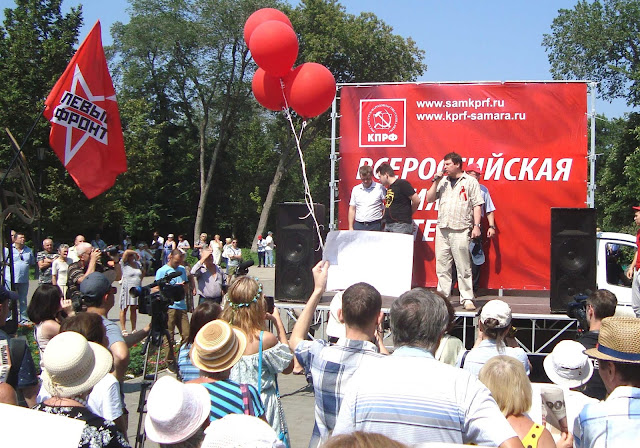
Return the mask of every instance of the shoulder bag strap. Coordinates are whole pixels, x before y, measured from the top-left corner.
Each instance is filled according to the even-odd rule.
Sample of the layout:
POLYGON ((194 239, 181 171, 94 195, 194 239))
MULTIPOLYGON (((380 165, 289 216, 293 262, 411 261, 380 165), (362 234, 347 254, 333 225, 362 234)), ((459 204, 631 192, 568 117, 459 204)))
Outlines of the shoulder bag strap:
POLYGON ((261 395, 262 372, 262 363, 263 341, 263 337, 264 331, 261 331, 259 337, 259 355, 258 376, 258 395, 261 395))
POLYGON ((461 368, 465 367, 464 366, 465 361, 467 354, 468 356, 469 350, 465 350, 465 351, 462 356, 460 367, 461 368))
POLYGON ((242 394, 243 406, 243 410, 245 415, 255 416, 255 411, 254 413, 252 398, 247 384, 240 384, 240 389, 242 394))

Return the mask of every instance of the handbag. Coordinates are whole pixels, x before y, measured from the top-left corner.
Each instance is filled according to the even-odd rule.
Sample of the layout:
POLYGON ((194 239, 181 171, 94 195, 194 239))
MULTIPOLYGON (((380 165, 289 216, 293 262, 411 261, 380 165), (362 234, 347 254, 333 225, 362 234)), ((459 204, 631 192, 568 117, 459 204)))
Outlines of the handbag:
MULTIPOLYGON (((284 412, 283 412, 277 379, 277 375, 276 373, 275 383, 276 393, 278 405, 278 411, 280 419, 280 430, 278 434, 279 441, 282 441, 286 448, 290 448, 288 433, 288 430, 285 424, 284 416, 284 412)), ((263 341, 263 335, 264 331, 261 331, 259 338, 259 352, 258 375, 258 394, 261 395, 262 377, 262 363, 263 341)))

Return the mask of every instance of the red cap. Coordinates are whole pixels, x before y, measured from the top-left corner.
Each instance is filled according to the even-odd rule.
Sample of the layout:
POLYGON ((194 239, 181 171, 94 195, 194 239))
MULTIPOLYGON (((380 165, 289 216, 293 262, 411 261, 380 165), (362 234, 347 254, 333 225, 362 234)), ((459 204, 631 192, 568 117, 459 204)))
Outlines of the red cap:
POLYGON ((257 239, 258 237, 258 240, 260 240, 262 239, 262 235, 258 235, 257 239))
POLYGON ((481 175, 484 174, 484 173, 480 167, 477 163, 473 163, 473 164, 468 165, 465 171, 468 172, 473 172, 477 173, 481 175))
POLYGON ((635 210, 640 211, 640 206, 633 206, 632 208, 635 210))

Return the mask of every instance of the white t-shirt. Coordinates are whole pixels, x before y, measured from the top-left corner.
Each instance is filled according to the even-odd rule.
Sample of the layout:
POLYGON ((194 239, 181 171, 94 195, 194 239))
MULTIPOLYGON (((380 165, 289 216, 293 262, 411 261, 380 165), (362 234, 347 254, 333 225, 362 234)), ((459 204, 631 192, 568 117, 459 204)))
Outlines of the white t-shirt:
POLYGON ((115 376, 111 374, 107 374, 94 387, 88 398, 88 406, 91 411, 107 420, 115 420, 123 414, 121 398, 120 397, 120 386, 115 376))
POLYGON ((367 223, 368 222, 380 220, 383 215, 384 205, 384 201, 386 193, 385 189, 380 183, 372 182, 369 188, 365 188, 362 183, 353 187, 349 206, 355 206, 355 221, 367 223))
POLYGON ((270 235, 268 235, 265 240, 266 245, 265 249, 268 251, 269 251, 273 250, 275 245, 273 239, 274 238, 270 235))
MULTIPOLYGON (((87 400, 89 410, 107 420, 113 421, 123 414, 122 403, 120 396, 120 386, 115 376, 109 373, 98 382, 93 388, 87 400)), ((41 387, 36 400, 38 404, 50 398, 52 397, 45 388, 41 387)))

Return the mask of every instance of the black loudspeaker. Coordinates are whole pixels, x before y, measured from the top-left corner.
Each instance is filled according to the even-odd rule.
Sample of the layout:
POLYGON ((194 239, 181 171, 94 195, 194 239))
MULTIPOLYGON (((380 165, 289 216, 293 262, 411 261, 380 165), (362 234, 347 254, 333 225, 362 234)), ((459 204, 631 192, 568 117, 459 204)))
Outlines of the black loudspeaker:
POLYGON ((574 301, 575 294, 583 294, 596 289, 596 210, 591 208, 551 208, 551 222, 550 307, 552 313, 566 313, 568 304, 574 301))
MULTIPOLYGON (((276 243, 275 299, 279 301, 298 302, 306 302, 313 291, 314 285, 312 270, 316 263, 322 259, 322 251, 319 246, 319 238, 313 218, 310 214, 306 204, 302 203, 277 203, 276 243)), ((321 204, 314 204, 314 211, 324 239, 324 229, 325 207, 321 204)))

